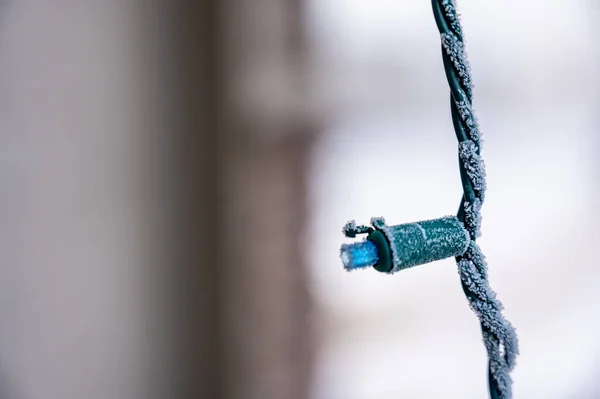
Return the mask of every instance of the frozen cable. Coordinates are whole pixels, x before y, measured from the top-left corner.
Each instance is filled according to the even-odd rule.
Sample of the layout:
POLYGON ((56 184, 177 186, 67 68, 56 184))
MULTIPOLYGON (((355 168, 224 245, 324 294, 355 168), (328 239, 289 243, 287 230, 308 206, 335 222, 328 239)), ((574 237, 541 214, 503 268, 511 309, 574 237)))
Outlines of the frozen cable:
POLYGON ((489 360, 489 390, 492 399, 512 399, 510 371, 514 368, 518 351, 518 343, 514 327, 502 316, 502 306, 487 281, 487 266, 483 255, 475 240, 479 235, 481 220, 480 214, 486 188, 484 163, 481 157, 481 135, 472 105, 472 88, 470 68, 465 51, 462 29, 454 0, 432 0, 433 13, 441 38, 443 63, 451 94, 451 111, 454 128, 459 144, 460 171, 463 188, 463 195, 457 216, 470 234, 471 242, 467 251, 463 254, 456 257, 463 290, 472 309, 480 320, 483 338, 489 360))
POLYGON ((488 380, 491 399, 512 399, 510 371, 514 368, 518 352, 518 343, 514 327, 502 316, 502 305, 489 285, 485 257, 475 241, 480 231, 482 206, 486 187, 485 167, 481 155, 481 136, 472 105, 472 88, 470 70, 465 51, 461 27, 454 0, 432 0, 433 12, 441 37, 443 63, 451 94, 451 112, 454 128, 458 141, 459 168, 463 187, 463 194, 457 216, 448 216, 437 219, 390 226, 386 224, 383 218, 373 218, 370 226, 358 225, 353 221, 346 224, 342 231, 346 237, 354 238, 358 235, 366 235, 365 241, 342 245, 340 254, 345 269, 349 271, 371 267, 380 272, 393 273, 404 269, 455 256, 463 290, 473 311, 480 321, 484 343, 488 356, 488 380))

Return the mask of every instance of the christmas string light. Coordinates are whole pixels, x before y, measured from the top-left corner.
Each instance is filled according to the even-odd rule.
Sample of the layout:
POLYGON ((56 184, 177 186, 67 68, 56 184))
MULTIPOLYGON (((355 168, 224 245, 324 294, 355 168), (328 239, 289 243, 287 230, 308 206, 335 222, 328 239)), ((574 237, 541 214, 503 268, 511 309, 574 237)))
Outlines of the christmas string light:
POLYGON ((470 306, 480 321, 483 339, 488 356, 488 385, 491 399, 512 399, 512 383, 509 372, 514 368, 518 350, 518 342, 514 328, 502 315, 502 305, 489 285, 485 258, 475 239, 480 235, 481 218, 480 214, 486 190, 486 178, 484 165, 481 155, 481 136, 472 105, 472 87, 470 70, 465 51, 462 29, 454 0, 432 0, 433 13, 441 39, 443 65, 451 93, 450 106, 454 129, 458 142, 459 167, 463 189, 463 194, 457 216, 448 216, 438 219, 393 226, 387 226, 383 218, 372 218, 371 226, 357 225, 352 221, 345 225, 342 233, 351 238, 366 234, 364 241, 342 245, 341 256, 345 270, 353 270, 371 267, 382 273, 393 273, 411 267, 450 257, 456 257, 462 287, 470 306))

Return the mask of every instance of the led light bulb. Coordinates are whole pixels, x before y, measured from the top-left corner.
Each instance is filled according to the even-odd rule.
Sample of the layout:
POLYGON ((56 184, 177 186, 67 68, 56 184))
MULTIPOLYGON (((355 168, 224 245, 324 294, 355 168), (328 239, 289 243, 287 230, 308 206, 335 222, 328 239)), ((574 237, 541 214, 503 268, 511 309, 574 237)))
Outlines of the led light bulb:
POLYGON ((366 240, 357 243, 341 245, 341 257, 345 270, 351 270, 373 266, 379 261, 378 250, 375 244, 371 240, 366 240))

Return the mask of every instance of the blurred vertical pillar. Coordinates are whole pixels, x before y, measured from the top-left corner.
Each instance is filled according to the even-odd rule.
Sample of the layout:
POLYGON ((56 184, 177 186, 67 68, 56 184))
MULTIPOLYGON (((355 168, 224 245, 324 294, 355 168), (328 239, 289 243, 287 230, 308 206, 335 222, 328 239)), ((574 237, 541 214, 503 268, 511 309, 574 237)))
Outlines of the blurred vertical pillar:
POLYGON ((301 249, 307 211, 307 169, 311 147, 315 138, 314 126, 305 114, 304 59, 301 2, 286 0, 225 0, 221 2, 223 98, 220 120, 224 130, 221 138, 223 175, 221 235, 222 338, 224 397, 235 399, 299 399, 308 397, 310 363, 312 354, 309 314, 311 304, 307 288, 307 267, 301 249))
POLYGON ((306 168, 314 133, 305 115, 301 81, 302 55, 298 2, 279 0, 244 1, 150 2, 141 0, 47 1, 24 0, 8 2, 0 9, 0 177, 3 182, 0 222, 0 392, 3 399, 206 398, 259 399, 306 398, 311 354, 308 315, 310 305, 305 266, 300 247, 306 212, 306 168))
POLYGON ((218 176, 214 166, 218 163, 215 40, 216 0, 195 2, 151 2, 140 0, 68 0, 50 1, 22 0, 1 3, 0 12, 0 172, 1 187, 0 222, 0 396, 4 399, 107 399, 220 398, 217 303, 219 294, 217 250, 218 176))

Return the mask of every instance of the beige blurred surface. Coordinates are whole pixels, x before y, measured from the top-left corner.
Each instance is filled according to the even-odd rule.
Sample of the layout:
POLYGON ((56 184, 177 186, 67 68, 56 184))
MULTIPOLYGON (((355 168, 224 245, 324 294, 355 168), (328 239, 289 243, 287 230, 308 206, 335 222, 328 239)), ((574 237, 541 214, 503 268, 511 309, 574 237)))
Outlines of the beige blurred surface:
POLYGON ((307 397, 312 354, 307 320, 311 306, 299 240, 306 221, 306 164, 315 133, 299 111, 288 68, 295 56, 301 61, 299 13, 280 0, 254 2, 252 10, 273 23, 247 13, 246 3, 214 1, 203 2, 68 0, 48 1, 24 0, 2 3, 0 35, 0 177, 2 181, 0 240, 0 397, 8 399, 88 399, 214 398, 269 399, 307 397), (280 77, 272 86, 261 73, 280 77), (251 69, 259 84, 245 76, 251 69))
MULTIPOLYGON (((212 365, 209 335, 189 321, 191 317, 209 319, 210 312, 186 298, 197 267, 199 253, 213 262, 205 244, 211 237, 198 242, 195 227, 207 218, 196 216, 187 199, 194 199, 200 208, 210 209, 209 201, 191 187, 185 148, 193 148, 197 122, 189 109, 196 107, 187 89, 196 83, 186 72, 194 61, 184 34, 194 10, 182 8, 130 1, 65 1, 4 1, 0 10, 0 177, 2 184, 0 243, 0 396, 7 399, 62 398, 113 398, 117 399, 183 397, 195 391, 201 396, 209 396, 210 385, 194 364, 195 351, 202 351, 212 365)), ((192 172, 194 186, 211 187, 203 176, 202 165, 191 163, 200 170, 192 172)), ((196 292, 209 291, 211 285, 199 283, 192 288, 196 292)), ((194 155, 196 159, 209 156, 200 146, 194 155)))

